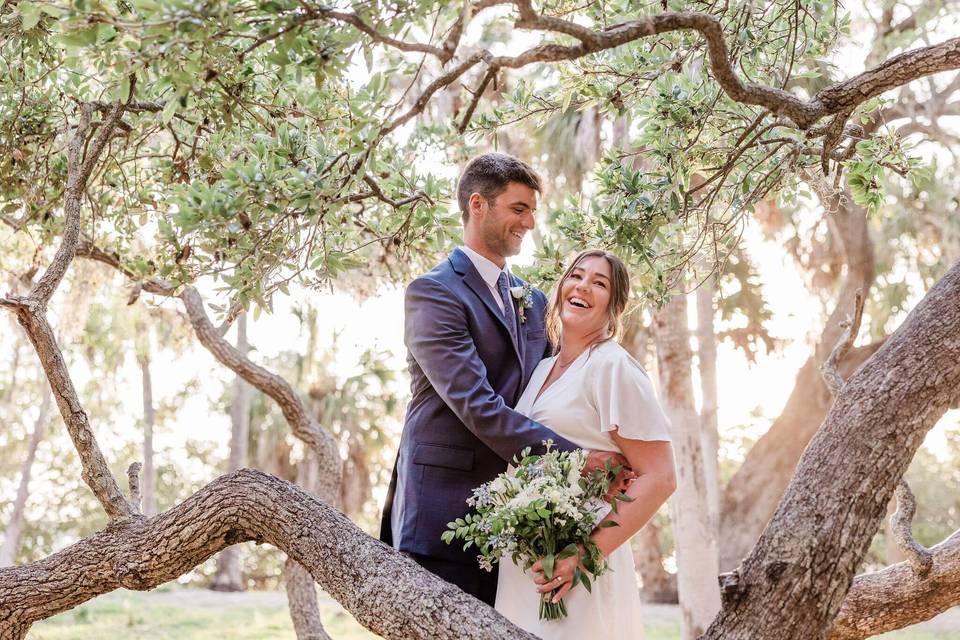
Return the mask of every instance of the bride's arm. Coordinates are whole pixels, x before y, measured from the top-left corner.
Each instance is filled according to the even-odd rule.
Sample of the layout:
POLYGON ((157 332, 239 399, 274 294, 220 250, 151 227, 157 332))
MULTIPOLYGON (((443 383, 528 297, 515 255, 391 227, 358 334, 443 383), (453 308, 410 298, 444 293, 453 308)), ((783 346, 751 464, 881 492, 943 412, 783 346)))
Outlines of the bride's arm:
MULTIPOLYGON (((647 441, 625 438, 619 435, 616 429, 610 433, 637 475, 625 492, 634 501, 618 503, 617 513, 611 512, 604 520, 616 521, 620 526, 597 528, 591 536, 604 556, 609 556, 614 550, 627 541, 645 525, 676 489, 675 467, 671 443, 664 441, 647 441)), ((554 571, 554 579, 547 581, 542 572, 542 566, 539 561, 532 567, 535 572, 539 572, 535 580, 542 594, 562 586, 552 601, 559 602, 572 587, 573 573, 580 561, 579 556, 556 561, 554 571)))
POLYGON ((635 534, 648 522, 676 488, 676 479, 672 446, 670 442, 637 440, 621 437, 615 429, 610 433, 637 475, 625 492, 634 501, 618 503, 617 513, 612 512, 604 519, 617 522, 619 526, 597 529, 591 536, 605 557, 635 534))

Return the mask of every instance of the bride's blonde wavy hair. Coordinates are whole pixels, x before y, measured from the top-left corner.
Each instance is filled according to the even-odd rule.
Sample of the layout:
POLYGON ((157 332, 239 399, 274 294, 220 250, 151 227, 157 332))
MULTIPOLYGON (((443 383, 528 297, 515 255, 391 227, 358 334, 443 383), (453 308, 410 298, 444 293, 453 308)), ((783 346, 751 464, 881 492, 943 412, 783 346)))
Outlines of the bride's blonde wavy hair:
POLYGON ((560 317, 560 310, 562 306, 562 284, 585 258, 602 257, 607 261, 611 271, 610 297, 607 309, 608 321, 606 338, 596 344, 619 337, 622 331, 622 317, 628 302, 630 291, 629 273, 623 261, 612 253, 599 249, 589 249, 579 253, 557 282, 546 320, 547 333, 556 353, 559 349, 562 332, 562 323, 560 317))

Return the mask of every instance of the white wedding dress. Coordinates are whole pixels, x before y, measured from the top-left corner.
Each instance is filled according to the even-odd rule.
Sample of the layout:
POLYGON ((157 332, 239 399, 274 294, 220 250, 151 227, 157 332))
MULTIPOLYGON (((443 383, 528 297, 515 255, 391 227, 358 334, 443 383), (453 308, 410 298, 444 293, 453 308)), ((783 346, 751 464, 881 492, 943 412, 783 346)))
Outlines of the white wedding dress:
MULTIPOLYGON (((651 382, 640 365, 618 344, 608 341, 584 352, 570 366, 567 371, 537 398, 556 358, 545 359, 539 364, 515 409, 544 425, 580 447, 596 450, 620 451, 609 434, 615 425, 622 437, 652 441, 669 441, 669 424, 658 403, 651 382)), ((542 621, 538 619, 540 595, 536 590, 532 572, 526 572, 506 558, 501 561, 495 608, 516 625, 546 640, 582 640, 588 638, 638 640, 644 637, 641 617, 638 584, 629 543, 625 543, 609 555, 609 571, 593 581, 591 594, 580 584, 564 597, 568 616, 560 620, 542 621)))

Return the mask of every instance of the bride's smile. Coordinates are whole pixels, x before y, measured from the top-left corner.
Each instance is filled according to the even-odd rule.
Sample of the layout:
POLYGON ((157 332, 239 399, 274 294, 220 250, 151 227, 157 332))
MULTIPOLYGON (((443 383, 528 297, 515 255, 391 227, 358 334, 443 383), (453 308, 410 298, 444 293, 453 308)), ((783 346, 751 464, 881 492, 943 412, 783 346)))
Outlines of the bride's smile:
POLYGON ((602 336, 606 333, 608 322, 611 279, 611 271, 607 260, 599 256, 591 256, 583 259, 570 273, 561 284, 561 298, 563 302, 560 316, 565 336, 569 338, 574 334, 582 336, 602 336))

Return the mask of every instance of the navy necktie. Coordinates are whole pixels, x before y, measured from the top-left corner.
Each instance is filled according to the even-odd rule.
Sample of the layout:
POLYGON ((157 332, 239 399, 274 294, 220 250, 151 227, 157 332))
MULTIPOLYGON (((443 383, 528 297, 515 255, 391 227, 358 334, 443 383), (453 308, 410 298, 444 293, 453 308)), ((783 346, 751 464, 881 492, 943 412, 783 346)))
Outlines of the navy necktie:
POLYGON ((519 344, 516 319, 513 302, 509 289, 508 282, 508 278, 506 272, 501 272, 497 282, 498 289, 504 308, 503 313, 507 326, 516 345, 519 344))

